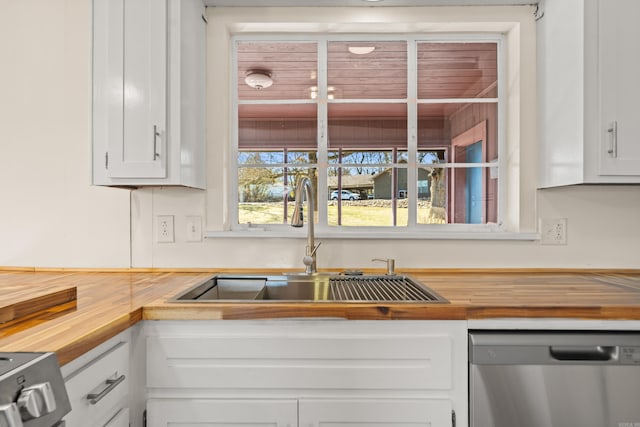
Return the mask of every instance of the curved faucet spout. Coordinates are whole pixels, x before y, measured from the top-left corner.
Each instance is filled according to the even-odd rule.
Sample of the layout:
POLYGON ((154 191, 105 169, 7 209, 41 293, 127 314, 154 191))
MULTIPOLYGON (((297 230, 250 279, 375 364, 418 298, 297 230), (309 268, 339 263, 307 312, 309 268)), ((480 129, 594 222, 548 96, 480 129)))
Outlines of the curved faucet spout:
POLYGON ((299 177, 296 182, 295 199, 295 205, 291 223, 292 227, 302 227, 304 223, 304 210, 303 205, 305 194, 307 201, 308 224, 307 243, 305 254, 303 261, 306 267, 306 274, 312 274, 317 272, 316 259, 316 252, 319 245, 315 244, 313 215, 315 210, 315 199, 311 180, 307 177, 299 177))

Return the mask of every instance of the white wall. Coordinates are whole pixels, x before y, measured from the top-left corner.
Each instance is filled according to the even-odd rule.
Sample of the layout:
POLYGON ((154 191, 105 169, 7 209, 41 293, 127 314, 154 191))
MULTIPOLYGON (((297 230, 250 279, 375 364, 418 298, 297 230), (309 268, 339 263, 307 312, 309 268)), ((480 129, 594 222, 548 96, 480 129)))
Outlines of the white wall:
MULTIPOLYGON (((318 268, 365 268, 383 266, 371 262, 372 258, 395 257, 397 268, 478 268, 491 267, 514 268, 640 268, 640 186, 576 186, 537 191, 538 217, 568 218, 568 241, 566 246, 551 246, 529 241, 391 240, 345 240, 321 239, 322 245, 318 250, 318 268)), ((185 216, 204 213, 204 196, 192 190, 184 192, 178 189, 155 189, 152 201, 160 214, 170 213, 176 215, 176 244, 151 244, 146 252, 153 255, 144 261, 158 267, 214 267, 245 268, 250 267, 303 268, 302 257, 306 241, 302 239, 268 238, 211 238, 199 243, 186 242, 185 216)))
MULTIPOLYGON (((122 189, 90 187, 90 13, 90 0, 0 0, 0 216, 0 266, 111 267, 255 267, 302 268, 303 239, 215 238, 197 242, 186 242, 186 215, 196 215, 221 223, 225 181, 215 172, 224 160, 224 152, 209 150, 209 191, 174 188, 157 188, 132 191, 122 189), (176 244, 159 244, 153 241, 153 217, 159 214, 176 215, 176 244)), ((395 257, 398 268, 421 267, 578 267, 640 268, 640 186, 582 186, 539 191, 526 205, 525 217, 568 217, 568 244, 564 246, 544 246, 537 242, 404 240, 395 241, 325 240, 318 253, 319 267, 370 267, 372 257, 395 257)), ((226 141, 228 129, 210 129, 210 146, 218 147, 226 141)), ((224 113, 224 104, 209 110, 208 115, 224 113)), ((533 177, 527 172, 524 187, 534 187, 533 177)))
POLYGON ((91 27, 91 0, 0 0, 0 266, 83 267, 127 267, 130 262, 129 227, 130 223, 129 192, 125 190, 91 187, 90 165, 91 27))

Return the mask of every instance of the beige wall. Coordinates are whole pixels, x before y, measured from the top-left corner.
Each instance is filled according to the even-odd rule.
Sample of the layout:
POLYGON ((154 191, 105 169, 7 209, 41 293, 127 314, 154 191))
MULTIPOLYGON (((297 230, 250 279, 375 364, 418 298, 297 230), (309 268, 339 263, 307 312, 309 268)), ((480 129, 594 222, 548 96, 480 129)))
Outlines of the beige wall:
MULTIPOLYGON (((133 191, 90 187, 90 0, 0 0, 0 171, 0 266, 113 267, 141 266, 168 267, 300 267, 305 239, 263 238, 213 238, 197 243, 186 242, 186 215, 199 215, 208 220, 207 228, 214 230, 224 223, 225 178, 216 171, 224 170, 229 129, 210 123, 208 164, 209 186, 207 192, 174 188, 158 188, 133 191), (176 215, 176 244, 156 244, 153 238, 153 217, 160 214, 176 215)), ((318 253, 319 267, 370 267, 372 257, 395 257, 398 268, 427 267, 640 267, 640 186, 585 186, 535 191, 535 147, 528 146, 523 153, 509 153, 526 163, 522 181, 530 201, 522 205, 522 216, 533 218, 524 222, 534 223, 538 217, 568 217, 568 244, 564 246, 545 246, 537 242, 430 240, 347 240, 325 239, 318 253)), ((224 103, 209 105, 208 115, 226 116, 229 106, 224 103)), ((535 129, 535 122, 523 125, 523 134, 535 129)), ((225 78, 226 70, 221 68, 218 77, 225 78)))

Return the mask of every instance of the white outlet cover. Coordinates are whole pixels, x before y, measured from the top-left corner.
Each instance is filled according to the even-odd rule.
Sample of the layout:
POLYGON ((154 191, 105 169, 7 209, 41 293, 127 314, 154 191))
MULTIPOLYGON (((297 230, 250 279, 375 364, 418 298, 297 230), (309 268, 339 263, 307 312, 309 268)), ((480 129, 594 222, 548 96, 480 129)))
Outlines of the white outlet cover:
POLYGON ((174 215, 158 215, 156 223, 156 241, 159 243, 173 243, 175 238, 174 231, 174 215))
POLYGON ((542 218, 540 222, 541 244, 548 245, 567 245, 567 218, 542 218))

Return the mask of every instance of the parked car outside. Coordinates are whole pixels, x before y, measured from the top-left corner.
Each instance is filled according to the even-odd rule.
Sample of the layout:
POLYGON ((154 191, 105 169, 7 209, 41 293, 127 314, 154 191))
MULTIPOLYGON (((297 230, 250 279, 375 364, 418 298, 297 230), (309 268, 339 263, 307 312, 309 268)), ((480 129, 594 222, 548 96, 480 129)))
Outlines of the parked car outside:
MULTIPOLYGON (((348 200, 352 201, 356 200, 360 200, 360 196, 358 193, 354 193, 347 190, 342 190, 341 193, 341 199, 344 200, 348 200)), ((338 198, 338 193, 340 193, 336 190, 331 193, 331 200, 337 200, 338 198)))

